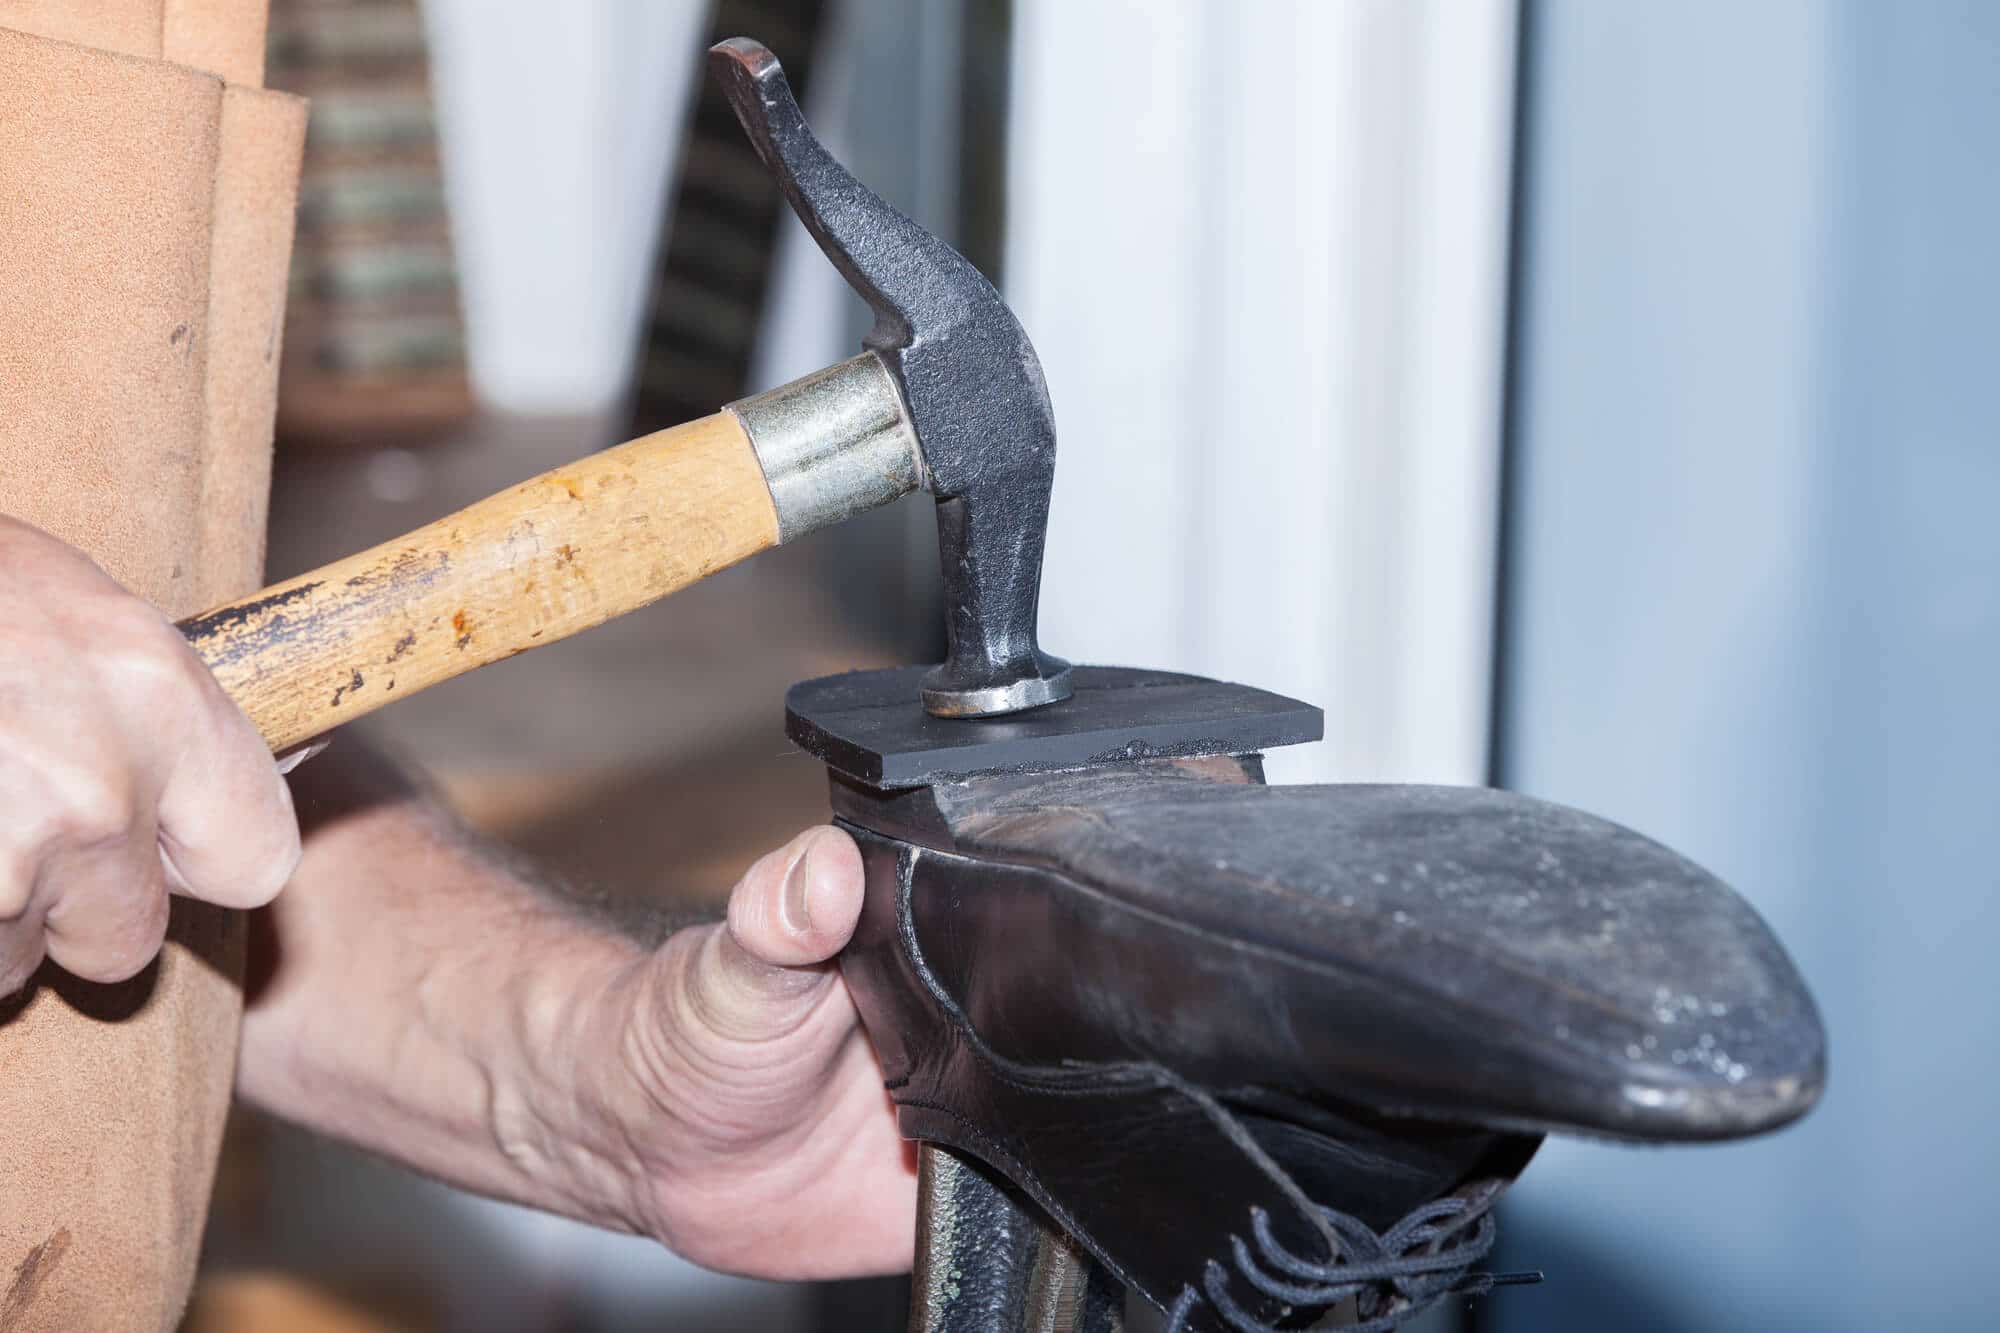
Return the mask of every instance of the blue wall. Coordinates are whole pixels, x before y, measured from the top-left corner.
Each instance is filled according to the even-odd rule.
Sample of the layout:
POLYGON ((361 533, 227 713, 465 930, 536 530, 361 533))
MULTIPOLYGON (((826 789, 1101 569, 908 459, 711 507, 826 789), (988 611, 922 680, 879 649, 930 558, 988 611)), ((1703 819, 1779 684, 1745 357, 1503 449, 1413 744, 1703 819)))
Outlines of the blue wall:
POLYGON ((2000 1327, 1990 1254, 2000 1188, 2000 924, 1993 905, 2000 882, 2000 5, 1975 3, 1618 4, 1530 0, 1508 594, 1501 695, 1501 775, 1507 784, 1616 817, 1695 856, 1742 888, 1786 939, 1819 998, 1831 1036, 1832 1085, 1804 1124, 1764 1142, 1667 1152, 1554 1142, 1514 1194, 1503 1263, 1548 1269, 1550 1285, 1496 1295, 1485 1314, 1498 1330, 2000 1327))

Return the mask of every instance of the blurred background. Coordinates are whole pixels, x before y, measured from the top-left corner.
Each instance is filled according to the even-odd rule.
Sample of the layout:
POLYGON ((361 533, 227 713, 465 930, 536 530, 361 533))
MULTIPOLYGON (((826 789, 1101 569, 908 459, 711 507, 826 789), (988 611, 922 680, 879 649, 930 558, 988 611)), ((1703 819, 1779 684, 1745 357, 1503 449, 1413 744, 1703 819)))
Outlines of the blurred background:
MULTIPOLYGON (((1827 1099, 1807 1121, 1764 1142, 1667 1152, 1552 1141, 1504 1207, 1500 1266, 1549 1274, 1431 1325, 1500 1330, 1967 1329, 1993 1327, 1983 1256, 1995 1222, 1996 860, 1983 841, 2000 817, 2000 6, 1971 1, 1787 0, 1662 6, 1595 0, 608 0, 290 0, 272 6, 271 83, 315 98, 287 347, 270 573, 278 577, 391 535, 539 470, 852 354, 867 318, 770 191, 699 69, 708 42, 743 32, 776 49, 827 142, 877 191, 959 246, 1003 287, 1043 356, 1063 437, 1044 592, 1043 642, 1066 656, 1238 678, 1326 705, 1328 741, 1272 760, 1274 780, 1493 781, 1603 813, 1690 853, 1744 891, 1785 939, 1824 1007, 1834 1061, 1827 1099)), ((377 737, 428 767, 469 817, 574 883, 710 907, 752 858, 825 813, 822 773, 782 740, 781 692, 796 677, 938 655, 934 524, 922 496, 715 578, 643 614, 431 692, 371 721, 377 737)), ((248 1114, 232 1128, 191 1329, 836 1330, 898 1327, 896 1284, 795 1288, 706 1275, 648 1245, 464 1196, 248 1114)))

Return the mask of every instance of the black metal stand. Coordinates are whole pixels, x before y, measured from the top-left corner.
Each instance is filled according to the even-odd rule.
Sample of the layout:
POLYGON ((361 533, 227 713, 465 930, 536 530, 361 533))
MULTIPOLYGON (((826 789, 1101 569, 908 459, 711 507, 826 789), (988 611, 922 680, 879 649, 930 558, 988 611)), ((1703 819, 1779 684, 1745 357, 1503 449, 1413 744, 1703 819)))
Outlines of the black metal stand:
POLYGON ((909 1333, 1122 1333, 1125 1292, 1063 1234, 1045 1225, 1034 1209, 975 1164, 942 1147, 921 1146, 918 1236, 909 1333))

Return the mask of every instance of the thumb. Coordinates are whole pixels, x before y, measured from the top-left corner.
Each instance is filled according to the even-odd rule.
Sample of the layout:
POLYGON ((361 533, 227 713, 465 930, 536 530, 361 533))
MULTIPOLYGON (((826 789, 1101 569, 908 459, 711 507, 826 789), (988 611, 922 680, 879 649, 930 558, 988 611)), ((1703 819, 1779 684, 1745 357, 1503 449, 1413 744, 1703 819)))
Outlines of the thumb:
POLYGON ((859 851, 847 833, 828 825, 803 832, 782 848, 757 861, 733 890, 728 907, 728 934, 751 958, 780 967, 798 967, 825 962, 835 956, 851 938, 862 906, 863 874, 859 851))
POLYGON ((807 832, 755 863, 731 893, 726 926, 713 932, 692 959, 686 987, 698 1018, 717 1035, 736 1040, 758 1040, 784 1035, 801 1021, 835 978, 827 963, 846 945, 858 920, 863 898, 863 873, 859 852, 848 834, 824 825, 807 832))

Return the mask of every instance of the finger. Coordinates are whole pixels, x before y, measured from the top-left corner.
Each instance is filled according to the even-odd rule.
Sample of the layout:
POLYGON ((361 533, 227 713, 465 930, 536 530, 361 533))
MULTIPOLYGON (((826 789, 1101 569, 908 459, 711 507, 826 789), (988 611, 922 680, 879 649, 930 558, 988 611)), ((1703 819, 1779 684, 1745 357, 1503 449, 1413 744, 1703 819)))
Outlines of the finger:
POLYGON ((0 845, 0 930, 9 929, 27 916, 35 899, 35 890, 40 877, 42 854, 38 848, 13 845, 0 845))
POLYGON ((44 957, 44 912, 38 904, 29 907, 19 915, 0 922, 0 1000, 13 995, 29 982, 44 957))
POLYGON ((850 937, 862 899, 860 857, 850 838, 836 829, 822 828, 807 833, 756 863, 732 893, 726 926, 686 934, 678 943, 688 949, 683 991, 693 1018, 709 1031, 730 1041, 768 1041, 794 1032, 834 984, 835 974, 825 964, 850 937))
POLYGON ((266 905, 287 884, 301 857, 300 840, 290 789, 252 725, 211 679, 205 682, 199 713, 158 802, 159 847, 166 866, 167 882, 175 891, 228 907, 248 908, 266 905))
POLYGON ((863 900, 863 873, 859 852, 849 835, 834 827, 823 826, 804 832, 787 845, 757 862, 733 890, 728 907, 728 934, 749 957, 770 965, 797 967, 825 962, 845 947, 857 923, 863 900))
POLYGON ((131 836, 52 856, 44 871, 44 889, 51 904, 44 918, 47 956, 70 973, 89 982, 123 982, 143 970, 159 952, 166 930, 170 906, 163 868, 151 826, 135 828, 131 836))
POLYGON ((46 852, 38 839, 29 838, 24 846, 0 847, 0 1000, 21 990, 42 963, 42 919, 48 915, 48 895, 42 892, 42 866, 46 852))

